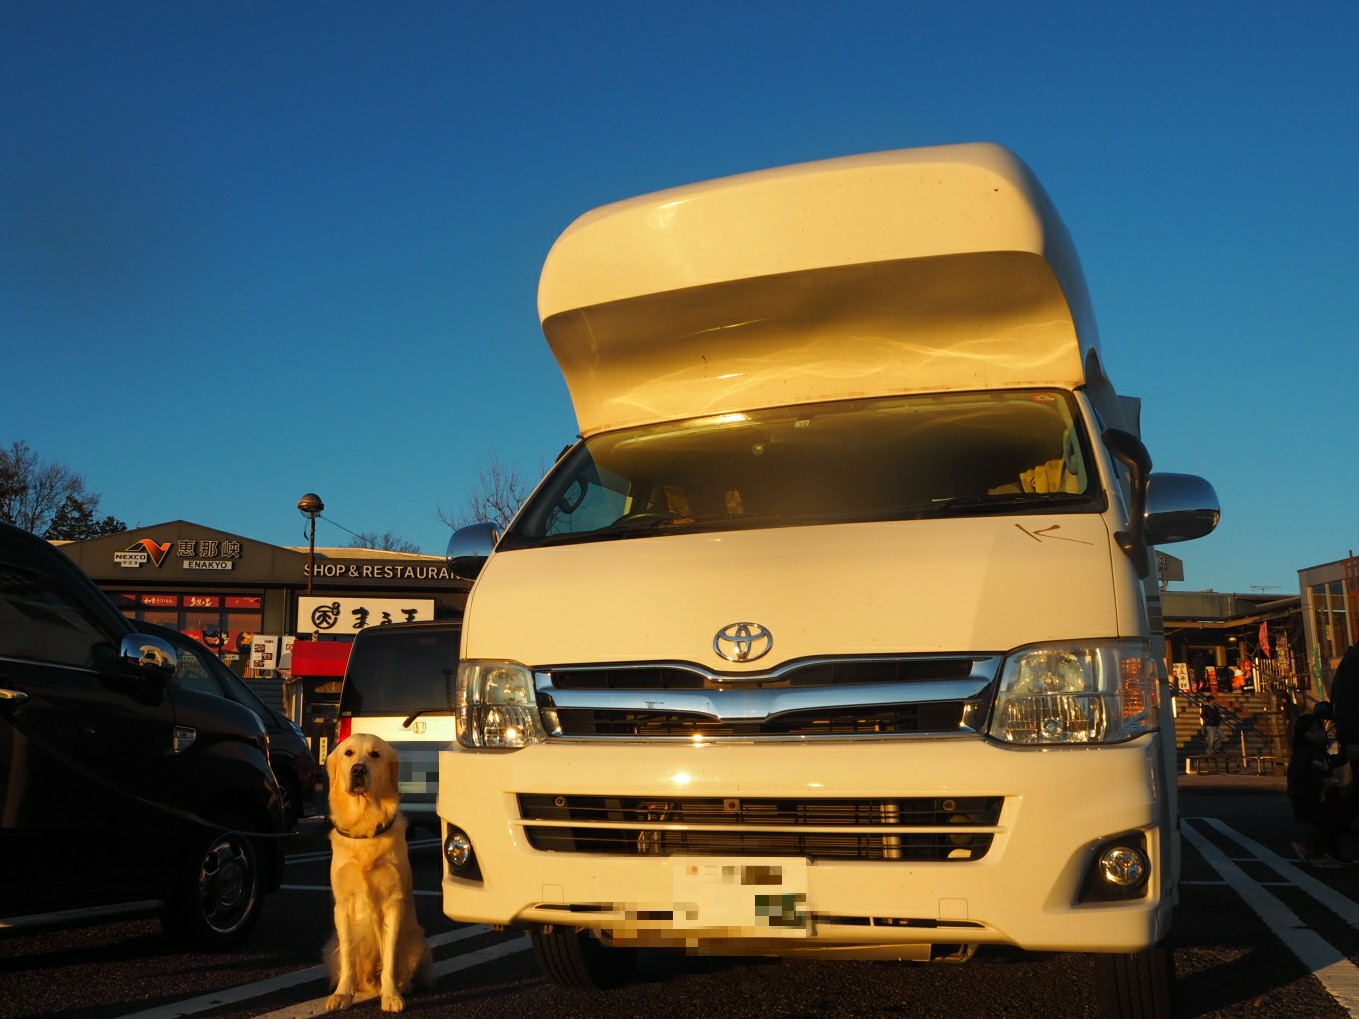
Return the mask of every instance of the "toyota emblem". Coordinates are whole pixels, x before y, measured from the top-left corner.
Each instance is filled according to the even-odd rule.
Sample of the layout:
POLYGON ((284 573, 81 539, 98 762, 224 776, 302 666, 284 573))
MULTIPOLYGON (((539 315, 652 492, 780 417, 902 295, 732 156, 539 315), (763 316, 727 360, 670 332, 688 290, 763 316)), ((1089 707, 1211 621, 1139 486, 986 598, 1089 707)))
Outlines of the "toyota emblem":
POLYGON ((757 660, 767 654, 772 648, 773 641, 772 634, 762 625, 751 622, 739 622, 729 624, 718 631, 714 640, 714 650, 722 658, 732 662, 745 662, 757 660))

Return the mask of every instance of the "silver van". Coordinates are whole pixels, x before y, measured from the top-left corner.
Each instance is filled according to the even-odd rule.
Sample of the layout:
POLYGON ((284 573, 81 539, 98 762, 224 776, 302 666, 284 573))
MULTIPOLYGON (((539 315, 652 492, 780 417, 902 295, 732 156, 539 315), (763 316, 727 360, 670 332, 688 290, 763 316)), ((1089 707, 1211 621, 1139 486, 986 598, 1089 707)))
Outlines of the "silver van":
POLYGON ((356 636, 343 680, 339 705, 337 742, 356 732, 377 735, 393 745, 400 755, 400 784, 402 807, 410 823, 438 830, 436 805, 439 752, 455 739, 455 690, 461 631, 461 622, 439 621, 390 624, 365 629, 356 636))

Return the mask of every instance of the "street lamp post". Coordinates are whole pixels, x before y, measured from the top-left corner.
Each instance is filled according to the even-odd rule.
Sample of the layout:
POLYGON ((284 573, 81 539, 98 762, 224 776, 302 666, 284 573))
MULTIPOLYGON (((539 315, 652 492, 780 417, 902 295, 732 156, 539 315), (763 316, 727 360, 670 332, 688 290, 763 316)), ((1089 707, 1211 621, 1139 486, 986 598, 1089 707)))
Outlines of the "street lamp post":
POLYGON ((310 541, 309 550, 307 593, 312 595, 314 576, 316 519, 324 509, 324 505, 319 496, 313 493, 307 493, 299 500, 298 507, 303 516, 308 518, 310 523, 309 532, 310 541))

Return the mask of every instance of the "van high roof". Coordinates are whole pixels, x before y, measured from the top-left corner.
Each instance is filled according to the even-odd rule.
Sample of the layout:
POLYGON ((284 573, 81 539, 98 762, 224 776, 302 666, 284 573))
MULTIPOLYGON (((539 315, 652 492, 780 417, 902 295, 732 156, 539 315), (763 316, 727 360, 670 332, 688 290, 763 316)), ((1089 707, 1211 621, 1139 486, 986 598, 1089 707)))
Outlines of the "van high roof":
POLYGON ((605 206, 579 217, 556 241, 541 272, 539 308, 545 334, 564 373, 584 435, 649 422, 802 402, 910 392, 1055 385, 1073 389, 1099 374, 1097 333, 1081 269, 1066 229, 1036 178, 1014 154, 994 144, 969 144, 868 154, 759 171, 662 191, 605 206))

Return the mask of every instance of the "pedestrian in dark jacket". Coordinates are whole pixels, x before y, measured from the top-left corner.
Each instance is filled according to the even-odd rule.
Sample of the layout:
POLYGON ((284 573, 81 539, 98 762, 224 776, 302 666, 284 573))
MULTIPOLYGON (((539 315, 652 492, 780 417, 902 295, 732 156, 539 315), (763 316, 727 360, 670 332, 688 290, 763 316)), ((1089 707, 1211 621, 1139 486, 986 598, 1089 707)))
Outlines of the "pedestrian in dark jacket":
POLYGON ((1214 755, 1221 751, 1223 742, 1221 709, 1216 705, 1213 693, 1208 693, 1201 705, 1200 712, 1200 720, 1205 739, 1205 754, 1214 755))
POLYGON ((1338 756, 1328 755, 1326 733, 1321 719, 1312 714, 1303 714, 1297 720, 1287 776, 1287 791, 1296 819, 1310 825, 1308 835, 1292 844, 1300 859, 1316 867, 1334 867, 1350 862, 1340 854, 1339 840, 1349 823, 1350 813, 1341 798, 1336 767, 1340 762, 1338 756))
POLYGON ((1277 701, 1285 731, 1285 746, 1291 748, 1293 741, 1297 719, 1300 713, 1291 691, 1287 689, 1281 689, 1277 695, 1277 701))

